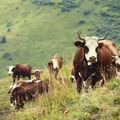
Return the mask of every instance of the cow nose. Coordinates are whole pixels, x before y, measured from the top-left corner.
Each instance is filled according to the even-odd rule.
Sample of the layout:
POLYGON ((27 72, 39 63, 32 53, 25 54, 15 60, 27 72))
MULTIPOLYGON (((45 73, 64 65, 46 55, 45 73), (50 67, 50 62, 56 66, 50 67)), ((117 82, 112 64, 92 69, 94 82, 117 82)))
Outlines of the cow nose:
POLYGON ((89 61, 94 63, 96 61, 96 57, 95 56, 91 56, 90 58, 89 56, 89 61))

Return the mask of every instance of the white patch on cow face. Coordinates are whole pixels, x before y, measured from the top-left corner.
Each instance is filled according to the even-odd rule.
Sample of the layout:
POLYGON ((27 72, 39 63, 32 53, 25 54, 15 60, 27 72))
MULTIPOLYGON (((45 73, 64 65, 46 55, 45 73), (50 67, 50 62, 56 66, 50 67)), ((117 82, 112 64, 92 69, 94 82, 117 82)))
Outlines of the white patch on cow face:
POLYGON ((52 60, 53 64, 53 68, 55 69, 59 68, 59 65, 57 59, 54 59, 52 60))
POLYGON ((12 69, 16 67, 12 65, 13 66, 9 66, 8 69, 8 75, 13 75, 13 73, 12 69))
POLYGON ((90 57, 94 57, 97 58, 96 47, 98 46, 97 42, 98 38, 96 37, 85 37, 86 42, 86 46, 89 48, 89 52, 86 54, 86 58, 88 62, 90 59, 90 57))

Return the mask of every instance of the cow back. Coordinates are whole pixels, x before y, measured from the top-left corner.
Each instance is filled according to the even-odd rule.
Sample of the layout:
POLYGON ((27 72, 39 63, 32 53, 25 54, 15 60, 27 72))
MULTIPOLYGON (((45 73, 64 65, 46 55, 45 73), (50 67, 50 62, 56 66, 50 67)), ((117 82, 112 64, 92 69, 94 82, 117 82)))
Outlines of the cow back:
POLYGON ((26 64, 16 64, 15 68, 14 73, 23 75, 24 76, 30 74, 32 69, 30 65, 26 64))

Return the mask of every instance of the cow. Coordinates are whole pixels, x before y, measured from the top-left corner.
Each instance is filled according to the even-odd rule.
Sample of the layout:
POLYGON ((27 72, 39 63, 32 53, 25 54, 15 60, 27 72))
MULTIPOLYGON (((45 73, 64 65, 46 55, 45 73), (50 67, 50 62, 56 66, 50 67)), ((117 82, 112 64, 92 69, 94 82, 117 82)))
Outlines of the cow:
POLYGON ((111 52, 112 60, 112 65, 118 69, 120 68, 118 67, 120 64, 120 55, 118 50, 117 50, 115 42, 111 40, 105 39, 99 39, 98 42, 98 44, 100 44, 104 46, 111 52))
POLYGON ((77 88, 78 93, 80 93, 82 89, 82 84, 84 84, 84 87, 87 88, 87 80, 90 76, 88 64, 86 57, 86 55, 89 51, 89 49, 86 45, 86 41, 85 40, 80 38, 79 33, 78 34, 78 35, 80 39, 74 42, 74 46, 75 45, 77 49, 73 59, 73 69, 75 77, 77 88))
MULTIPOLYGON (((77 88, 78 92, 80 92, 82 88, 82 82, 84 83, 84 87, 88 86, 86 85, 87 79, 89 79, 90 78, 92 82, 91 81, 92 88, 94 88, 97 81, 101 80, 101 85, 105 84, 104 83, 105 78, 105 74, 108 72, 109 72, 108 77, 110 74, 111 73, 107 70, 110 68, 111 68, 112 58, 111 52, 110 52, 106 46, 101 46, 100 42, 99 44, 98 42, 99 38, 97 37, 88 37, 82 38, 79 33, 77 33, 78 35, 79 40, 74 43, 74 44, 77 48, 77 50, 73 61, 73 65, 74 67, 71 72, 72 78, 76 77, 75 78, 75 79, 77 83, 77 88), (106 69, 101 69, 103 67, 106 69), (107 67, 108 65, 109 67, 107 67), (74 74, 74 77, 73 76, 74 74)), ((100 39, 105 39, 107 34, 102 38, 100 39)))
POLYGON ((18 79, 19 81, 20 77, 28 77, 30 81, 31 77, 31 73, 32 67, 30 65, 26 64, 17 64, 14 66, 9 66, 8 69, 8 74, 11 75, 12 75, 13 79, 13 83, 14 85, 16 79, 17 77, 17 81, 18 79))
POLYGON ((39 94, 42 95, 47 94, 48 92, 49 87, 48 85, 48 81, 42 81, 38 80, 34 81, 28 81, 23 80, 19 81, 15 84, 14 84, 10 94, 10 100, 11 106, 14 106, 15 108, 15 109, 19 110, 24 107, 24 103, 27 101, 34 100, 39 94))
POLYGON ((32 71, 32 75, 34 75, 34 78, 31 80, 41 80, 41 73, 43 73, 43 71, 38 69, 36 69, 32 71))
POLYGON ((62 68, 63 64, 63 58, 62 57, 58 55, 54 55, 50 61, 49 61, 47 65, 50 75, 54 77, 54 79, 55 77, 56 79, 58 74, 60 69, 62 68))
MULTIPOLYGON (((98 42, 98 47, 96 49, 97 57, 97 61, 99 65, 99 66, 104 73, 106 77, 106 79, 110 79, 114 76, 116 75, 116 70, 114 64, 115 60, 114 62, 113 56, 113 52, 112 51, 111 53, 112 49, 109 49, 105 44, 104 46, 103 42, 98 42)), ((112 42, 107 41, 110 43, 112 42)))

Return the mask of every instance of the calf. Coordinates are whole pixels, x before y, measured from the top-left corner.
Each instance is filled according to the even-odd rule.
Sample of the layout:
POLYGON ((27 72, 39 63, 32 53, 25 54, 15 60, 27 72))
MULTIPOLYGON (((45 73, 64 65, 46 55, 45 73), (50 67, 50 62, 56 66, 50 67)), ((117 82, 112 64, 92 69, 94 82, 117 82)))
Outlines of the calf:
POLYGON ((24 102, 32 100, 34 100, 34 97, 35 99, 38 95, 39 94, 41 95, 47 93, 48 91, 49 86, 48 88, 48 82, 46 81, 39 81, 41 80, 33 81, 27 81, 21 80, 23 81, 20 81, 16 84, 14 85, 11 91, 10 97, 10 101, 13 106, 17 109, 19 110, 19 109, 24 107, 24 102))
POLYGON ((15 83, 16 77, 18 81, 20 77, 29 77, 27 78, 31 79, 31 73, 32 67, 30 65, 26 64, 17 64, 14 66, 9 66, 8 69, 8 74, 11 75, 12 75, 13 79, 13 84, 15 83))
POLYGON ((61 69, 63 65, 63 58, 62 57, 58 55, 54 55, 50 61, 49 61, 47 66, 49 71, 50 75, 53 75, 56 79, 59 72, 60 68, 61 69))

